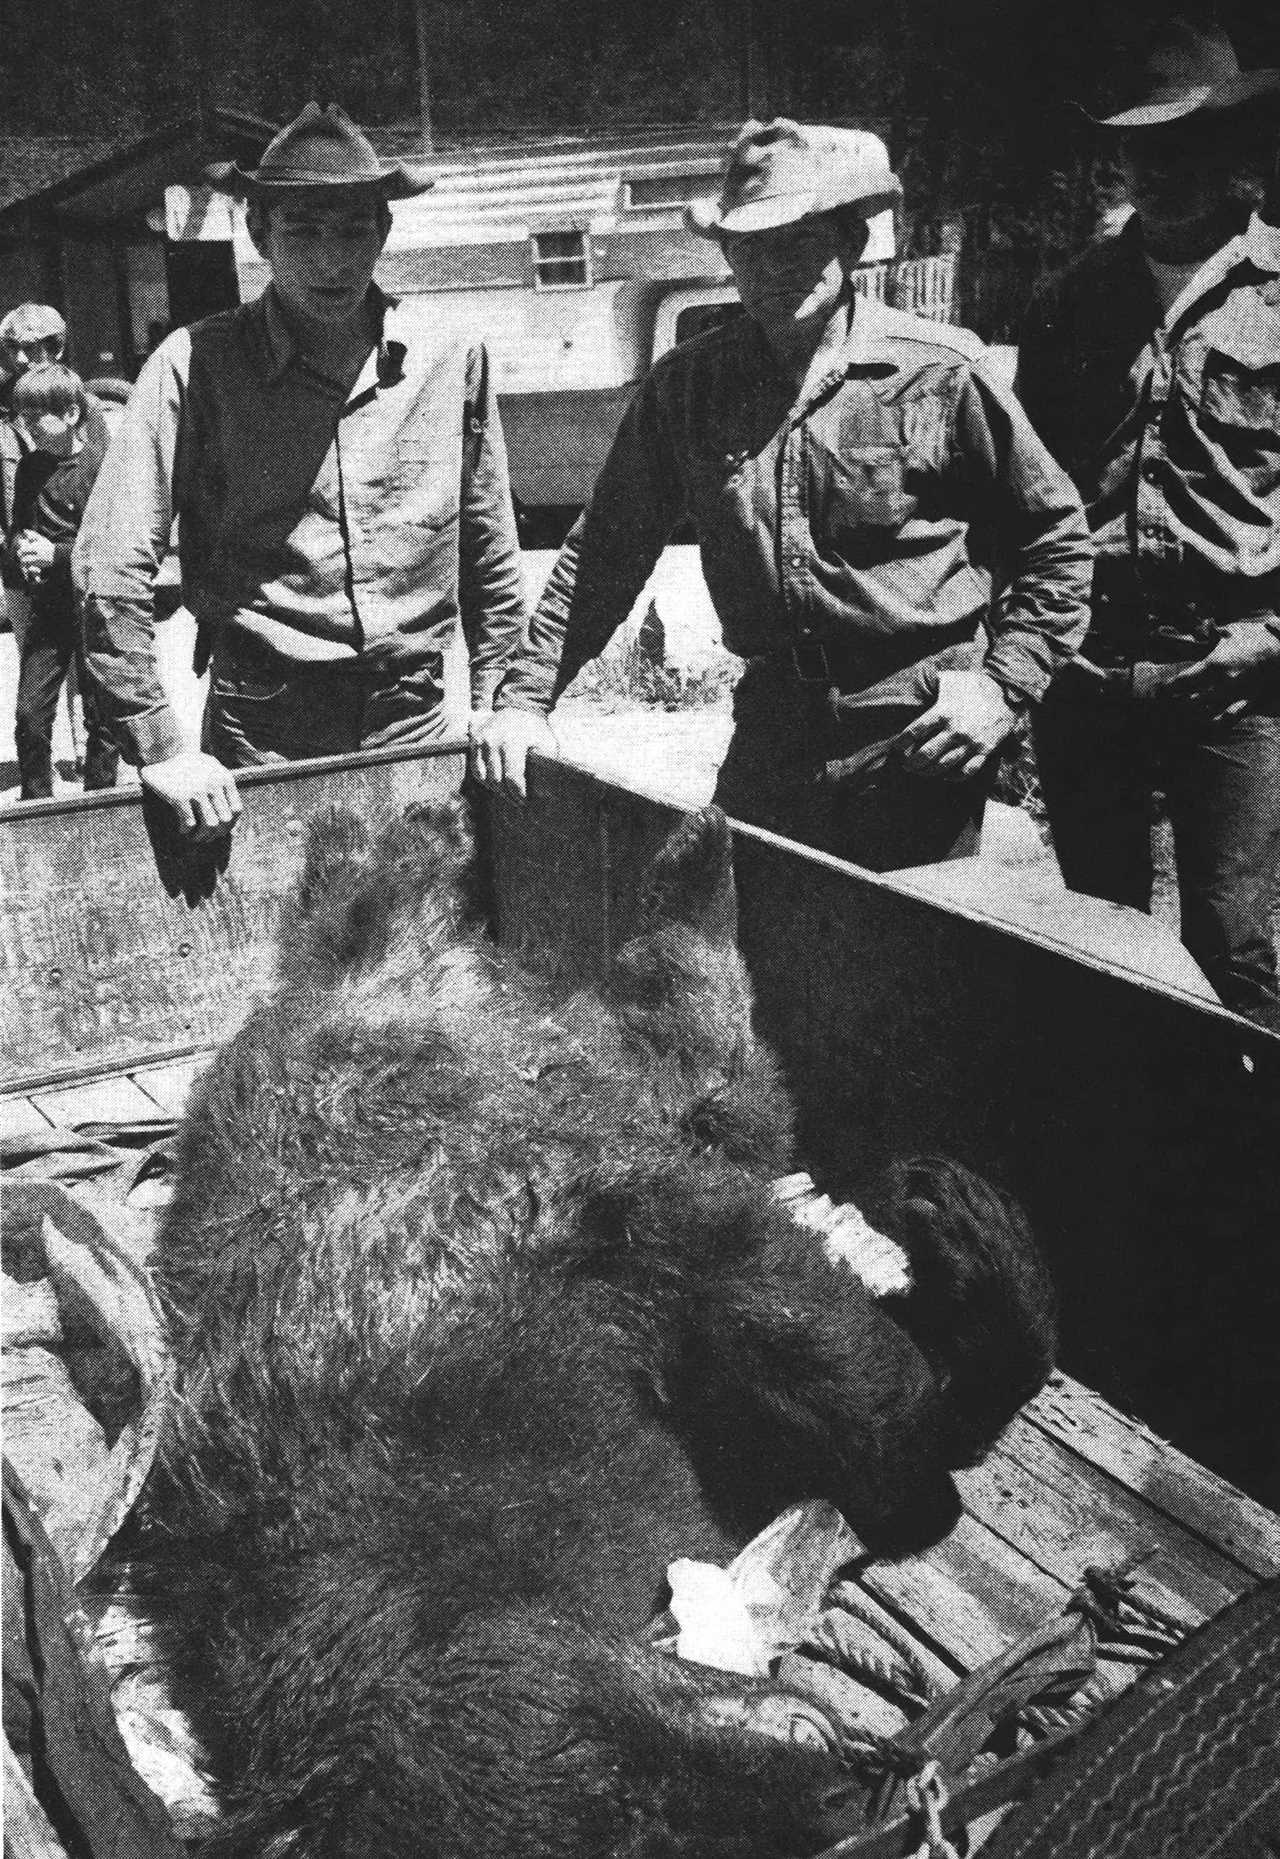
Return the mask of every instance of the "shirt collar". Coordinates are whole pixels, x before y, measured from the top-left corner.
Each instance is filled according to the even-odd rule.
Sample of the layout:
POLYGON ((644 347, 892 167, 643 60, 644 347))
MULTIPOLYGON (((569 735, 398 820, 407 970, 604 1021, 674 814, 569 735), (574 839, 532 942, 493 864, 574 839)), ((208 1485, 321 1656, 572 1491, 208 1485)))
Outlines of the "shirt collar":
POLYGON ((1264 221, 1255 213, 1241 239, 1242 255, 1259 270, 1280 275, 1280 227, 1273 226, 1264 221))
POLYGON ((1269 225, 1255 213, 1244 230, 1235 235, 1207 259, 1192 276, 1162 318, 1162 327, 1169 329, 1227 278, 1240 265, 1248 265, 1261 272, 1273 274, 1280 273, 1280 230, 1269 225))
POLYGON ((852 374, 861 370, 896 372, 901 365, 900 356, 893 350, 892 341, 899 314, 875 298, 859 294, 854 297, 846 334, 841 344, 833 350, 827 366, 806 388, 797 403, 797 412, 806 411, 852 374))
MULTIPOLYGON (((856 367, 885 365, 891 368, 897 366, 887 346, 892 315, 877 299, 857 295, 843 341, 830 352, 824 371, 801 390, 794 391, 791 419, 799 419, 837 383, 844 380, 856 367)), ((761 328, 747 315, 737 321, 750 369, 762 379, 788 379, 761 328)))
MULTIPOLYGON (((402 377, 406 348, 400 319, 396 314, 400 301, 371 282, 367 300, 374 313, 379 331, 377 348, 362 371, 353 393, 361 391, 367 385, 387 386, 402 377)), ((261 370, 268 381, 276 382, 296 359, 298 352, 295 339, 282 309, 273 283, 269 283, 250 310, 254 313, 254 331, 261 370)))

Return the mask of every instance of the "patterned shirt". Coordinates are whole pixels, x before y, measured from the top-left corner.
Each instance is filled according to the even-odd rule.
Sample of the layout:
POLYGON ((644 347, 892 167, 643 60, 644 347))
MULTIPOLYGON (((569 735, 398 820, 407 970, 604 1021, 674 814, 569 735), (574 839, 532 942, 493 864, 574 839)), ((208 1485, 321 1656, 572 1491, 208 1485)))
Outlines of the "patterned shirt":
POLYGON ((1217 620, 1274 615, 1280 607, 1280 233, 1257 218, 1201 266, 1163 314, 1135 215, 1118 234, 1089 250, 1036 295, 1020 349, 1017 390, 1041 436, 1082 489, 1098 552, 1096 589, 1111 601, 1202 612, 1217 620))
POLYGON ((983 345, 966 332, 860 301, 831 367, 798 396, 756 325, 745 316, 678 347, 651 369, 626 414, 589 506, 565 544, 531 625, 529 643, 502 683, 497 706, 546 709, 626 617, 674 527, 690 518, 698 533, 704 574, 729 649, 744 658, 795 650, 797 662, 830 666, 831 681, 858 690, 990 627, 985 666, 1010 692, 1036 698, 1083 633, 1092 553, 1079 498, 1014 403, 978 366, 983 345))
POLYGON ((182 738, 157 677, 152 626, 154 583, 177 516, 185 599, 206 639, 238 631, 299 664, 362 657, 391 680, 442 648, 461 619, 470 653, 473 703, 486 705, 524 628, 524 601, 503 441, 485 350, 480 344, 426 342, 395 300, 373 290, 381 338, 347 396, 300 356, 270 286, 261 298, 169 336, 140 374, 86 511, 74 557, 89 659, 127 754, 145 764, 179 752, 182 738))

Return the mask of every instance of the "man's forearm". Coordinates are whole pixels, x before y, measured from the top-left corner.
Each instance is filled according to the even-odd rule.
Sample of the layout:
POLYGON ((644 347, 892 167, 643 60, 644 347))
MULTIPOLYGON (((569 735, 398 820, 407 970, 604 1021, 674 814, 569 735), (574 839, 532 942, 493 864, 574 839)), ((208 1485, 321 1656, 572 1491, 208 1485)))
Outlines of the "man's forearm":
POLYGON ((86 670, 93 681, 100 709, 127 760, 139 767, 166 760, 184 751, 183 734, 159 678, 155 659, 153 618, 149 602, 102 599, 91 595, 81 601, 81 620, 86 670))
POLYGON ((560 677, 570 613, 573 604, 586 516, 579 517, 565 541, 529 625, 523 645, 507 669, 494 698, 494 707, 550 712, 565 681, 560 677))
POLYGON ((464 456, 460 531, 460 610, 470 661, 471 696, 473 709, 488 709, 505 672, 521 648, 525 635, 526 609, 520 551, 509 481, 506 451, 497 404, 489 378, 487 359, 480 351, 472 356, 467 441, 464 456))

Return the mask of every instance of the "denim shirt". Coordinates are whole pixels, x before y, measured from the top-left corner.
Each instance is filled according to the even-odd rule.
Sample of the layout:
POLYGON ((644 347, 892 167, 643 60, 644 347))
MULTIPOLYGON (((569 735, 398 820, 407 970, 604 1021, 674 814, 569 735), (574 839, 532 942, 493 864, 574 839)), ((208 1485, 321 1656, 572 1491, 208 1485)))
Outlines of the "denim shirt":
POLYGON ((529 643, 502 682, 497 706, 546 709, 624 620, 673 529, 686 518, 696 526, 704 574, 729 650, 743 657, 795 652, 802 663, 819 647, 835 682, 850 690, 865 687, 991 626, 985 666, 1010 690, 1035 699, 1083 632, 1092 551, 1079 498, 1012 401, 978 367, 983 345, 966 332, 860 301, 831 367, 798 395, 756 326, 745 316, 680 346, 654 366, 629 406, 588 508, 565 544, 530 627, 529 643), (993 566, 1000 594, 992 605, 993 566))
POLYGON ((1136 215, 1118 234, 1090 250, 1037 293, 1021 343, 1017 389, 1036 428, 1082 489, 1098 551, 1097 588, 1111 599, 1198 609, 1219 620, 1273 616, 1280 608, 1280 232, 1256 218, 1203 265, 1163 315, 1145 258, 1136 215))
POLYGON ((168 337, 139 376, 88 505, 73 559, 90 668, 126 754, 145 764, 178 752, 182 741, 156 672, 152 624, 154 582, 177 516, 184 594, 205 640, 242 638, 300 665, 361 657, 372 677, 392 681, 438 653, 461 620, 470 653, 473 703, 486 705, 524 628, 524 599, 502 434, 485 350, 479 343, 426 343, 395 300, 373 290, 381 337, 347 397, 299 356, 270 286, 261 298, 168 337))

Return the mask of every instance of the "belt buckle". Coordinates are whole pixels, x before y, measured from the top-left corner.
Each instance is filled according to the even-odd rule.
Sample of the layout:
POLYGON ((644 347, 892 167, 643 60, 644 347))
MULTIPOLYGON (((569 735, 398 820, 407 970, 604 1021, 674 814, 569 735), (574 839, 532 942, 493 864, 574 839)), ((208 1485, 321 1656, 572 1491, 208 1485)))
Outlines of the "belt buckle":
POLYGON ((827 657, 824 646, 819 642, 797 640, 792 643, 791 656, 798 679, 804 683, 818 683, 829 686, 831 680, 827 657))

